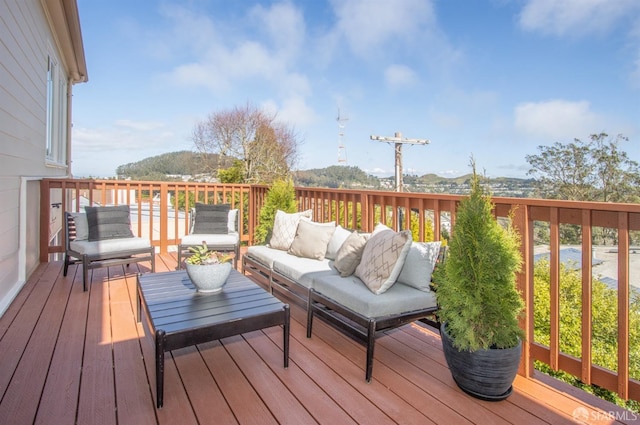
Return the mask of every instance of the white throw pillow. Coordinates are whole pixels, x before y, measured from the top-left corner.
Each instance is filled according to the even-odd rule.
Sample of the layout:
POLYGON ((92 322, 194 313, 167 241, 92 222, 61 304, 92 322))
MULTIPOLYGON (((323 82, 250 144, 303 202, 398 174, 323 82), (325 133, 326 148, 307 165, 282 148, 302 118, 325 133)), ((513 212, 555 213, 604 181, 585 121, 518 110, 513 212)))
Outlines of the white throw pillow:
POLYGON ((236 229, 236 225, 238 212, 240 210, 236 209, 231 209, 228 214, 228 221, 227 225, 229 233, 238 232, 238 229, 236 229))
POLYGON ((333 234, 328 244, 327 249, 325 256, 327 259, 334 260, 336 259, 336 256, 340 248, 345 241, 350 236, 351 232, 345 229, 341 226, 337 225, 333 234))
POLYGON ((391 287, 396 281, 400 273, 412 242, 412 236, 409 230, 397 232, 387 229, 376 232, 375 230, 365 246, 360 263, 356 269, 355 275, 360 278, 373 293, 378 295, 383 293, 391 287))
POLYGON ((275 217, 273 229, 269 244, 271 248, 283 250, 288 250, 295 237, 299 221, 303 218, 310 220, 312 219, 312 209, 297 213, 285 213, 284 211, 278 210, 275 217))
POLYGON ((287 253, 300 257, 323 260, 327 250, 327 246, 336 228, 335 222, 325 223, 318 223, 304 220, 300 220, 298 226, 296 235, 287 253))
POLYGON ((86 213, 69 213, 73 217, 76 228, 76 241, 84 241, 88 240, 88 223, 86 213))
POLYGON ((403 267, 397 281, 420 290, 426 291, 430 291, 431 276, 438 258, 441 242, 437 241, 428 243, 420 242, 413 242, 408 253, 403 267))

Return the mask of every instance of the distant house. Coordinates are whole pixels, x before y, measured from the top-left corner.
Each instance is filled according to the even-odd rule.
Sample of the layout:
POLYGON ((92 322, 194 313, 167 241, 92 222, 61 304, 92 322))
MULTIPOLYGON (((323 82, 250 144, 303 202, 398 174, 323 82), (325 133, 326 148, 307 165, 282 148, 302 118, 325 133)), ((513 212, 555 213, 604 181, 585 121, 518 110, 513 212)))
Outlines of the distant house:
POLYGON ((52 209, 54 219, 61 220, 59 207, 56 215, 56 200, 52 200, 52 205, 40 205, 39 182, 42 178, 70 176, 72 88, 74 84, 87 81, 87 70, 76 0, 0 0, 0 190, 2 202, 0 206, 0 313, 1 315, 38 265, 40 222, 40 210, 47 208, 52 209))

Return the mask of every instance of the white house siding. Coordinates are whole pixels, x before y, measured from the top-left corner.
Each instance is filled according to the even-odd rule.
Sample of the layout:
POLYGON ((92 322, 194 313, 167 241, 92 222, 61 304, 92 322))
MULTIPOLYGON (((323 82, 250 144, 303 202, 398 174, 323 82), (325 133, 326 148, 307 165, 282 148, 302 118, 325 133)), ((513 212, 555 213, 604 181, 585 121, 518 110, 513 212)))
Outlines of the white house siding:
POLYGON ((58 58, 59 70, 64 76, 68 75, 67 67, 58 46, 41 0, 0 0, 0 200, 0 296, 0 315, 4 312, 27 278, 38 265, 39 214, 40 214, 38 178, 67 176, 67 169, 63 166, 51 166, 46 163, 46 119, 48 54, 52 51, 58 58))

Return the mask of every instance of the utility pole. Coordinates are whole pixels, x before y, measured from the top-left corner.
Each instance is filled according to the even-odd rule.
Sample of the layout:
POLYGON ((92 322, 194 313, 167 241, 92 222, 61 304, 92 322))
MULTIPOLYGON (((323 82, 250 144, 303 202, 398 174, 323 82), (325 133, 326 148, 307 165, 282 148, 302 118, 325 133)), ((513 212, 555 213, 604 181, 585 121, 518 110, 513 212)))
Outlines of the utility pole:
POLYGON ((403 138, 401 132, 396 132, 394 137, 389 137, 370 135, 371 140, 376 140, 389 143, 392 142, 395 144, 394 153, 395 151, 395 191, 399 192, 403 191, 402 159, 402 144, 424 145, 429 144, 431 140, 425 139, 417 139, 403 138))

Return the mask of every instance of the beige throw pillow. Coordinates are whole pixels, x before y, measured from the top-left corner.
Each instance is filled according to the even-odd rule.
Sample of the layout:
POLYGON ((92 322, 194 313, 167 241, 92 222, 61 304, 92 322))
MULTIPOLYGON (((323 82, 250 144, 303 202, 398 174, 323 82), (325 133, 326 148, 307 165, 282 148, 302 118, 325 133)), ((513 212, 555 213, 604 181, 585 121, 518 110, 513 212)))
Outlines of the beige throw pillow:
POLYGON ((328 244, 336 228, 335 222, 325 223, 317 223, 300 219, 295 237, 287 253, 301 257, 322 260, 325 258, 328 244))
POLYGON ((354 231, 347 238, 342 244, 337 253, 335 259, 334 266, 343 278, 352 275, 355 271, 361 260, 362 253, 368 238, 367 236, 354 231))
POLYGON ((382 230, 384 231, 375 232, 367 242, 363 252, 361 261, 356 269, 355 273, 375 295, 382 294, 394 284, 400 273, 404 264, 405 259, 412 243, 412 236, 409 230, 399 232, 395 232, 391 230, 382 230))
POLYGON ((288 250, 295 237, 299 221, 304 217, 310 221, 312 218, 312 210, 307 210, 302 212, 289 214, 279 210, 276 213, 272 235, 269 242, 271 248, 283 250, 288 250))

